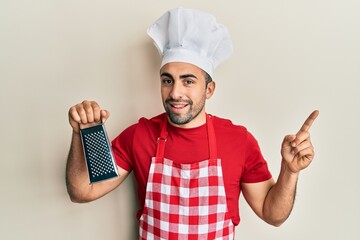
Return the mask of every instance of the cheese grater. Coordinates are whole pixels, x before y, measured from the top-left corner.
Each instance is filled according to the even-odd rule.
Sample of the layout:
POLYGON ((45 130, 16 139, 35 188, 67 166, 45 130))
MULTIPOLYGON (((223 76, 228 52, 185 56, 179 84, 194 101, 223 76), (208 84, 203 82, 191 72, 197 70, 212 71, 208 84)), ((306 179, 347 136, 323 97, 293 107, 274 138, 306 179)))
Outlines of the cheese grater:
POLYGON ((90 181, 90 184, 101 181, 109 179, 118 176, 117 168, 114 159, 111 149, 110 143, 108 139, 104 124, 99 124, 94 126, 86 128, 80 129, 83 148, 90 181))

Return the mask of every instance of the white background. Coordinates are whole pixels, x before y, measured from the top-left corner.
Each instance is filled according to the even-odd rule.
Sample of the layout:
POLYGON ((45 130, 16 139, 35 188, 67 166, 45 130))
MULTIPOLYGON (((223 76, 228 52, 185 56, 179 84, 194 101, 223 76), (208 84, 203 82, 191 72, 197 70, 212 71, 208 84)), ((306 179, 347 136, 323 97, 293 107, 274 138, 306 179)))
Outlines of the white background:
POLYGON ((133 176, 117 189, 103 198, 88 204, 72 204, 67 195, 64 177, 71 132, 67 117, 69 107, 85 99, 95 100, 112 113, 106 127, 111 139, 142 116, 151 117, 163 111, 160 99, 158 74, 159 60, 156 49, 146 34, 146 28, 167 10, 179 6, 195 8, 212 13, 228 28, 232 36, 235 49, 234 55, 216 70, 214 80, 218 83, 215 94, 207 105, 207 112, 231 119, 234 123, 246 126, 258 140, 275 179, 280 169, 280 143, 286 134, 295 133, 312 110, 319 109, 321 114, 311 129, 313 142, 316 147, 316 158, 311 166, 301 174, 295 207, 288 221, 278 229, 259 220, 242 199, 240 203, 242 221, 236 229, 236 239, 290 239, 294 240, 313 239, 358 239, 360 235, 359 223, 360 181, 359 169, 360 127, 359 89, 360 65, 360 0, 251 1, 164 1, 118 1, 70 0, 56 1, 34 0, 0 0, 0 108, 1 112, 0 211, 0 239, 81 239, 94 240, 136 239, 137 227, 135 213, 138 206, 133 176))

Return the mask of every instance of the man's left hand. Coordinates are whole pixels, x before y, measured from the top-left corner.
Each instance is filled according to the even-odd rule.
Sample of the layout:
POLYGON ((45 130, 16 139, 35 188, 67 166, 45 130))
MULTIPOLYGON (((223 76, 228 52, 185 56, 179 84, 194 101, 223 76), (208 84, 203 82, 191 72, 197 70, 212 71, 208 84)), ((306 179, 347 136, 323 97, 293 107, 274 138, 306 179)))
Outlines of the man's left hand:
POLYGON ((306 120, 296 135, 287 135, 284 139, 282 144, 281 153, 283 162, 287 167, 292 173, 298 173, 302 170, 309 166, 312 161, 314 157, 314 148, 311 142, 309 130, 311 126, 319 114, 319 110, 316 110, 310 114, 310 115, 306 120))

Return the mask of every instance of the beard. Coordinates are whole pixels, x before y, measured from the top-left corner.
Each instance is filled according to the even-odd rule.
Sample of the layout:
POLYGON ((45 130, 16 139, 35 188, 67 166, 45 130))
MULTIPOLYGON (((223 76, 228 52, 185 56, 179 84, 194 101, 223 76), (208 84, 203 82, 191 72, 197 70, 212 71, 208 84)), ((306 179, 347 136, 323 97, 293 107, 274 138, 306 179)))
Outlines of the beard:
POLYGON ((188 123, 198 116, 203 109, 205 105, 205 101, 206 99, 205 94, 201 99, 199 103, 195 104, 190 100, 179 100, 171 98, 166 99, 163 105, 167 114, 168 115, 171 122, 177 125, 183 125, 188 123), (176 103, 181 103, 185 103, 189 106, 189 110, 184 114, 178 114, 171 111, 171 109, 170 105, 176 103))

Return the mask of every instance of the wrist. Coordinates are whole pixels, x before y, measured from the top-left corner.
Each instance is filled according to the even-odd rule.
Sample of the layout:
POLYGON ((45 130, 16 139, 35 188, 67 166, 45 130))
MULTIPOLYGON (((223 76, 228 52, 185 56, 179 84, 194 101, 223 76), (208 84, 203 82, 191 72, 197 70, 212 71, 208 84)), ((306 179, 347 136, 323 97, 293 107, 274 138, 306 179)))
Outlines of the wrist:
POLYGON ((75 136, 79 136, 80 134, 80 130, 77 130, 73 129, 72 134, 75 136))
POLYGON ((287 162, 283 159, 282 161, 281 168, 281 172, 286 175, 290 177, 296 177, 296 179, 299 175, 300 171, 296 171, 298 172, 292 170, 287 162))

